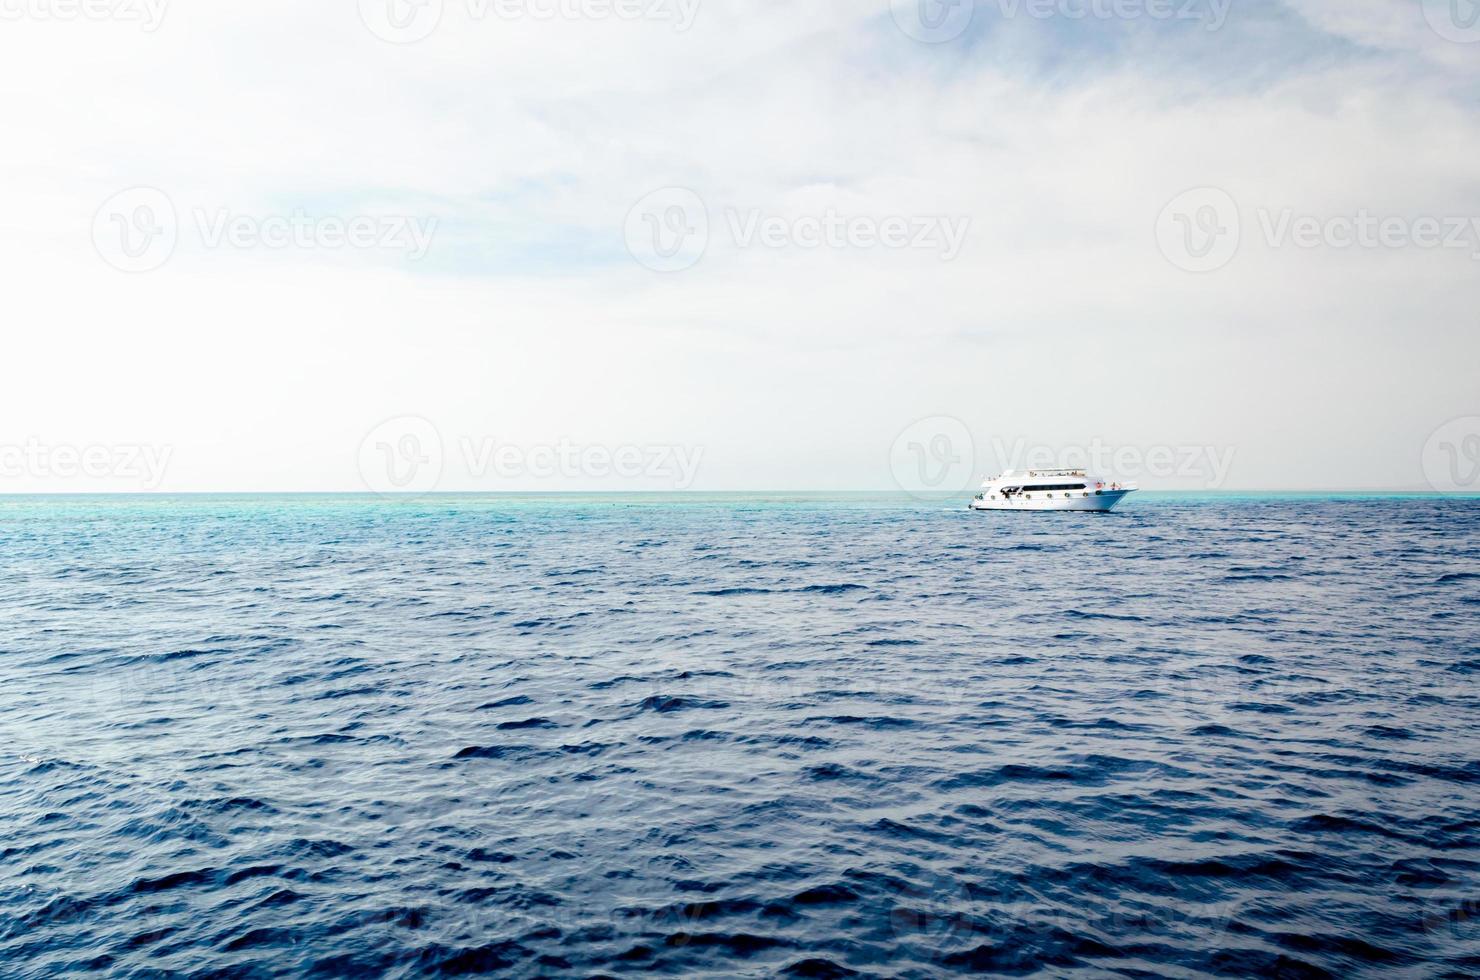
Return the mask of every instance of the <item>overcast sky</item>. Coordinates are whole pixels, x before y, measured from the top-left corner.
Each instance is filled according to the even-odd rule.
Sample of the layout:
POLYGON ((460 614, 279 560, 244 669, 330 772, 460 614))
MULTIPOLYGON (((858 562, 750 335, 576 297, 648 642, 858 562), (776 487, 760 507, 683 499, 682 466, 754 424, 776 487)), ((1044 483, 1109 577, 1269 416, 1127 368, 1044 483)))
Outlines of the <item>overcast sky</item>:
POLYGON ((0 490, 958 489, 1005 465, 1088 460, 1150 488, 1480 488, 1480 9, 1467 0, 958 0, 421 0, 86 0, 0 0, 0 248, 6 375, 0 390, 0 490))

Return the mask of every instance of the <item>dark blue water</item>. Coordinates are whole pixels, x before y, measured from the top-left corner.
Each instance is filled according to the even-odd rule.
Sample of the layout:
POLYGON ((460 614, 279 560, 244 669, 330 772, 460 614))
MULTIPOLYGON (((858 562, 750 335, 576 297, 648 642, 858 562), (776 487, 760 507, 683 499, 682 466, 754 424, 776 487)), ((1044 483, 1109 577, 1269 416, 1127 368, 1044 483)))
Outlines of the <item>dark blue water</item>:
POLYGON ((996 514, 890 499, 434 500, 410 504, 337 499, 0 500, 0 975, 25 978, 94 971, 119 976, 413 975, 497 971, 512 975, 929 976, 971 971, 1052 976, 1475 976, 1480 960, 1480 500, 1418 498, 1147 498, 1108 516, 996 514))

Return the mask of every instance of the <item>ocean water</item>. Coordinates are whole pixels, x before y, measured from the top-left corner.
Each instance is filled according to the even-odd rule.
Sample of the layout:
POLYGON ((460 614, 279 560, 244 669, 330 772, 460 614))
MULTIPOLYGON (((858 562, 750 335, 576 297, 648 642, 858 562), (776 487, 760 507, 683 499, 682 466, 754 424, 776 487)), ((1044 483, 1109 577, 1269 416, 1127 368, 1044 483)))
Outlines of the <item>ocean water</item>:
POLYGON ((0 498, 0 976, 428 975, 937 976, 969 972, 1050 976, 1476 976, 1480 958, 1480 500, 1421 497, 1139 497, 1111 515, 967 514, 964 502, 883 497, 441 497, 409 502, 344 497, 0 498))

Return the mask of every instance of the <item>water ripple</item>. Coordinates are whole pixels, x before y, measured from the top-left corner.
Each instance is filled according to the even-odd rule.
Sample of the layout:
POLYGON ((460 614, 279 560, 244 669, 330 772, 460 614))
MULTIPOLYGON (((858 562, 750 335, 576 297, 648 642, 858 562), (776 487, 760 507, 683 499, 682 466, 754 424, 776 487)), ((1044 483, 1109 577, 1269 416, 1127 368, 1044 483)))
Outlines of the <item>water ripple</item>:
POLYGON ((1480 502, 1429 498, 1147 499, 1112 515, 993 515, 885 499, 443 499, 391 504, 346 497, 0 500, 0 737, 0 974, 27 978, 90 972, 140 976, 426 974, 930 977, 956 972, 1038 975, 1473 976, 1480 972, 1480 618, 1480 502))

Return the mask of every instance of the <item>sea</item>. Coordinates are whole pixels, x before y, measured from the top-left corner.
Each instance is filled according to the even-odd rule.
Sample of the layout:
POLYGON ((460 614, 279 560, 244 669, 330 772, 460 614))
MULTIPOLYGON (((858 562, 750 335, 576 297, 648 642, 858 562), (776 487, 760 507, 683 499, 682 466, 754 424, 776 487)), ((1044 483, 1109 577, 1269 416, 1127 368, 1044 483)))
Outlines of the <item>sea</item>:
POLYGON ((889 494, 7 497, 0 510, 0 977, 436 976, 933 977, 972 973, 1052 977, 1476 977, 1480 966, 1480 498, 1410 495, 1141 495, 1109 514, 968 513, 965 498, 921 500, 889 494))

